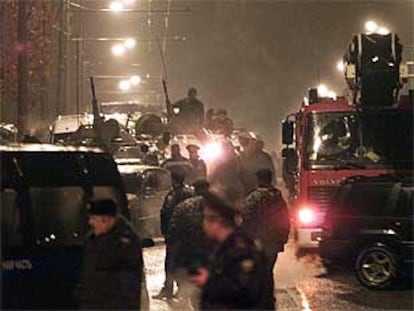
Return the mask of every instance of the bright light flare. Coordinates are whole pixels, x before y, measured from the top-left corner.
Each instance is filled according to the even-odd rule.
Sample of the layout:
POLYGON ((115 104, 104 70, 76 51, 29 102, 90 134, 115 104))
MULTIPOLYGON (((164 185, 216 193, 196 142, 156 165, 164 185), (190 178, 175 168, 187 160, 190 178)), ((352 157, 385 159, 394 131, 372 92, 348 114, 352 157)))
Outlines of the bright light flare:
POLYGON ((128 91, 130 89, 131 85, 129 81, 127 80, 123 80, 119 82, 118 86, 120 90, 124 91, 128 91))
POLYGON ((373 33, 377 31, 378 29, 378 24, 374 21, 367 21, 365 24, 365 30, 370 33, 373 33))
POLYGON ((223 149, 221 143, 217 142, 212 142, 205 145, 201 148, 200 153, 199 153, 201 158, 207 161, 212 161, 218 158, 222 155, 223 151, 223 149))
POLYGON ((113 54, 113 55, 118 56, 118 57, 123 55, 124 54, 126 50, 124 46, 125 45, 119 44, 115 44, 117 45, 113 45, 111 49, 113 54))
POLYGON ((336 66, 338 71, 343 72, 345 71, 345 63, 342 61, 338 61, 337 65, 336 66))
POLYGON ((388 28, 384 27, 380 27, 377 31, 378 34, 383 35, 387 35, 391 32, 390 31, 388 28))
POLYGON ((305 225, 308 225, 315 222, 316 218, 315 212, 311 209, 306 207, 299 210, 298 214, 298 218, 301 223, 305 225))
POLYGON ((336 92, 335 92, 331 90, 329 92, 328 90, 327 97, 329 98, 336 99, 337 97, 337 96, 336 92))
POLYGON ((133 49, 136 45, 137 43, 135 39, 133 38, 129 38, 124 41, 124 46, 128 49, 133 49))
POLYGON ((318 91, 318 95, 321 97, 326 97, 328 92, 328 87, 326 85, 322 84, 320 84, 317 89, 318 91))
POLYGON ((132 85, 136 86, 140 84, 141 82, 141 77, 137 75, 135 75, 131 77, 130 80, 129 80, 132 85))
POLYGON ((117 12, 122 11, 124 8, 124 6, 122 2, 120 1, 112 1, 109 5, 109 9, 112 11, 117 12))

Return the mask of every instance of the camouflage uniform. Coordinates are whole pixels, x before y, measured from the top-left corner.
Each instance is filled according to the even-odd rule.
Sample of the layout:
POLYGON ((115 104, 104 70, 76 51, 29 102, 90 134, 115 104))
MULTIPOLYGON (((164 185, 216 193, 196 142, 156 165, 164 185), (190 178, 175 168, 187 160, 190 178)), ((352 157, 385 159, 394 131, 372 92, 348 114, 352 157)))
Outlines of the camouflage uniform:
POLYGON ((203 219, 202 196, 195 196, 197 197, 190 198, 180 203, 175 210, 170 223, 170 229, 167 236, 167 243, 175 245, 179 256, 176 257, 179 267, 188 269, 195 266, 201 266, 206 264, 207 256, 209 247, 203 229, 203 219))
POLYGON ((161 222, 161 231, 165 238, 167 237, 171 218, 178 204, 187 199, 193 196, 193 192, 191 188, 187 186, 183 185, 183 186, 175 188, 169 191, 165 198, 160 214, 161 222))
POLYGON ((287 206, 279 190, 271 186, 260 186, 248 195, 242 207, 243 221, 242 228, 253 238, 259 242, 262 246, 266 256, 266 267, 267 277, 260 307, 264 309, 274 308, 274 291, 273 268, 276 263, 278 253, 284 250, 284 246, 288 239, 290 227, 290 221, 287 206))
POLYGON ((183 201, 193 196, 193 190, 187 186, 183 185, 182 186, 173 188, 167 195, 160 213, 161 221, 161 231, 165 238, 166 244, 165 271, 165 279, 164 286, 161 292, 167 297, 172 297, 173 291, 173 287, 174 279, 173 272, 177 264, 176 258, 177 254, 177 248, 168 238, 170 229, 171 219, 178 205, 183 201))

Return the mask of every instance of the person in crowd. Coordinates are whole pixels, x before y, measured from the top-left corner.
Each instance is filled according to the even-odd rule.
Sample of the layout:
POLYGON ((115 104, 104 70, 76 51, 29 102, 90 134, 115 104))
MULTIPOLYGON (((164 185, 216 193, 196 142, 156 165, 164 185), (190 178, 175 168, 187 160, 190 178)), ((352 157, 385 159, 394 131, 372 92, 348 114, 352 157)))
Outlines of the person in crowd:
POLYGON ((83 264, 79 283, 80 293, 80 305, 82 309, 89 310, 116 310, 127 309, 140 310, 141 285, 143 276, 143 261, 140 240, 126 220, 117 214, 117 204, 111 200, 100 200, 89 203, 89 224, 92 229, 87 239, 83 255, 83 264))
POLYGON ((200 159, 199 152, 200 148, 197 145, 191 144, 187 146, 187 150, 189 155, 189 160, 192 166, 193 170, 192 169, 193 175, 190 179, 190 182, 194 183, 195 182, 199 180, 202 180, 207 178, 207 168, 206 164, 204 160, 200 159))
POLYGON ((209 183, 204 180, 199 180, 194 185, 195 196, 182 201, 176 208, 172 216, 167 238, 168 242, 176 246, 177 253, 176 260, 176 269, 181 286, 179 288, 179 296, 185 299, 189 298, 195 300, 196 292, 188 283, 188 273, 199 267, 207 264, 209 254, 211 251, 211 245, 205 236, 202 225, 203 220, 202 205, 202 194, 209 190, 209 183))
POLYGON ((282 196, 280 191, 272 186, 273 174, 270 169, 264 169, 257 172, 258 187, 246 198, 242 207, 242 218, 243 216, 242 229, 261 245, 265 253, 266 263, 265 265, 267 278, 263 285, 265 285, 260 305, 261 309, 273 310, 275 306, 273 269, 277 261, 278 253, 284 251, 284 245, 287 243, 290 229, 290 220, 287 205, 282 196))
POLYGON ((160 292, 152 298, 156 299, 169 299, 173 298, 174 290, 174 274, 173 272, 175 264, 175 260, 174 259, 177 255, 174 248, 174 245, 168 237, 171 219, 177 206, 183 201, 193 196, 193 192, 191 188, 184 184, 184 176, 177 174, 172 174, 172 188, 166 196, 160 213, 161 232, 165 238, 166 245, 165 270, 165 280, 164 285, 160 292))
POLYGON ((240 174, 242 182, 244 187, 244 192, 246 196, 257 187, 257 183, 256 172, 262 169, 270 169, 274 178, 272 182, 274 184, 276 183, 276 179, 274 163, 272 159, 271 155, 264 150, 264 142, 260 138, 254 137, 244 137, 240 142, 243 148, 243 150, 240 156, 240 174))
POLYGON ((202 288, 201 301, 200 306, 201 310, 226 310, 255 309, 259 306, 263 285, 265 279, 264 262, 264 255, 256 246, 253 240, 241 231, 237 229, 236 220, 237 210, 228 204, 216 195, 210 192, 203 193, 203 227, 207 237, 217 242, 219 246, 216 251, 209 267, 201 267, 193 274, 192 281, 202 288))
POLYGON ((193 168, 189 160, 186 158, 182 156, 180 147, 178 144, 175 144, 171 145, 171 156, 162 163, 161 167, 166 169, 170 171, 172 173, 170 174, 175 174, 185 176, 186 180, 190 178, 193 173, 193 168))
POLYGON ((196 132, 203 127, 204 121, 204 114, 205 112, 204 103, 197 98, 198 93, 196 89, 193 87, 188 90, 187 97, 178 101, 172 105, 173 116, 174 126, 181 132, 196 132))

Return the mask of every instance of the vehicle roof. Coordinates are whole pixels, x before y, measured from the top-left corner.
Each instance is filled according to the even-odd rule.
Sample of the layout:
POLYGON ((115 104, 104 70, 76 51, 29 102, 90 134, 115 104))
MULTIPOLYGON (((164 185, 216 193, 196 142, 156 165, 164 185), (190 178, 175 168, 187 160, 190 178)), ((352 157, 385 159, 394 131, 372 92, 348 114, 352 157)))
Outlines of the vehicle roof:
POLYGON ((71 146, 61 146, 49 144, 31 144, 11 143, 13 144, 0 145, 0 152, 87 152, 100 153, 104 153, 104 151, 98 148, 71 146))

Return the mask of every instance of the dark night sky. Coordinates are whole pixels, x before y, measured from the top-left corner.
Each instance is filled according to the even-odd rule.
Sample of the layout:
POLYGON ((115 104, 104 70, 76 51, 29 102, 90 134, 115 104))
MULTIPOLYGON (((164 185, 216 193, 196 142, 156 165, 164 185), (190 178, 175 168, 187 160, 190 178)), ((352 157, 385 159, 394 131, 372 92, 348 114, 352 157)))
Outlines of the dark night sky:
MULTIPOLYGON (((190 7, 191 13, 171 14, 169 31, 170 35, 186 35, 188 41, 167 44, 167 61, 170 92, 173 100, 184 96, 189 86, 197 86, 202 100, 210 107, 226 107, 238 124, 258 131, 266 139, 269 149, 279 149, 280 123, 284 116, 298 107, 308 87, 317 85, 319 70, 320 81, 328 85, 338 93, 343 93, 345 86, 341 74, 337 72, 336 64, 341 58, 354 33, 363 31, 364 21, 374 19, 399 34, 402 42, 413 46, 413 1, 398 0, 390 1, 228 1, 173 1, 171 7, 176 9, 190 7)), ((127 60, 116 60, 110 55, 108 46, 88 44, 86 48, 87 59, 104 63, 90 69, 91 73, 120 74, 136 71, 141 74, 161 74, 161 64, 159 54, 155 46, 142 48, 127 60), (124 66, 129 62, 142 64, 137 70, 124 66)), ((86 24, 87 35, 123 36, 130 35, 149 37, 162 32, 162 17, 153 16, 153 33, 149 32, 146 22, 147 14, 131 14, 117 17, 112 14, 88 20, 86 24)), ((157 80, 146 87, 161 91, 161 86, 157 80)), ((153 1, 153 7, 165 8, 166 1, 153 1)), ((148 1, 137 0, 137 7, 146 8, 148 1)), ((106 1, 99 0, 100 5, 106 1)))

